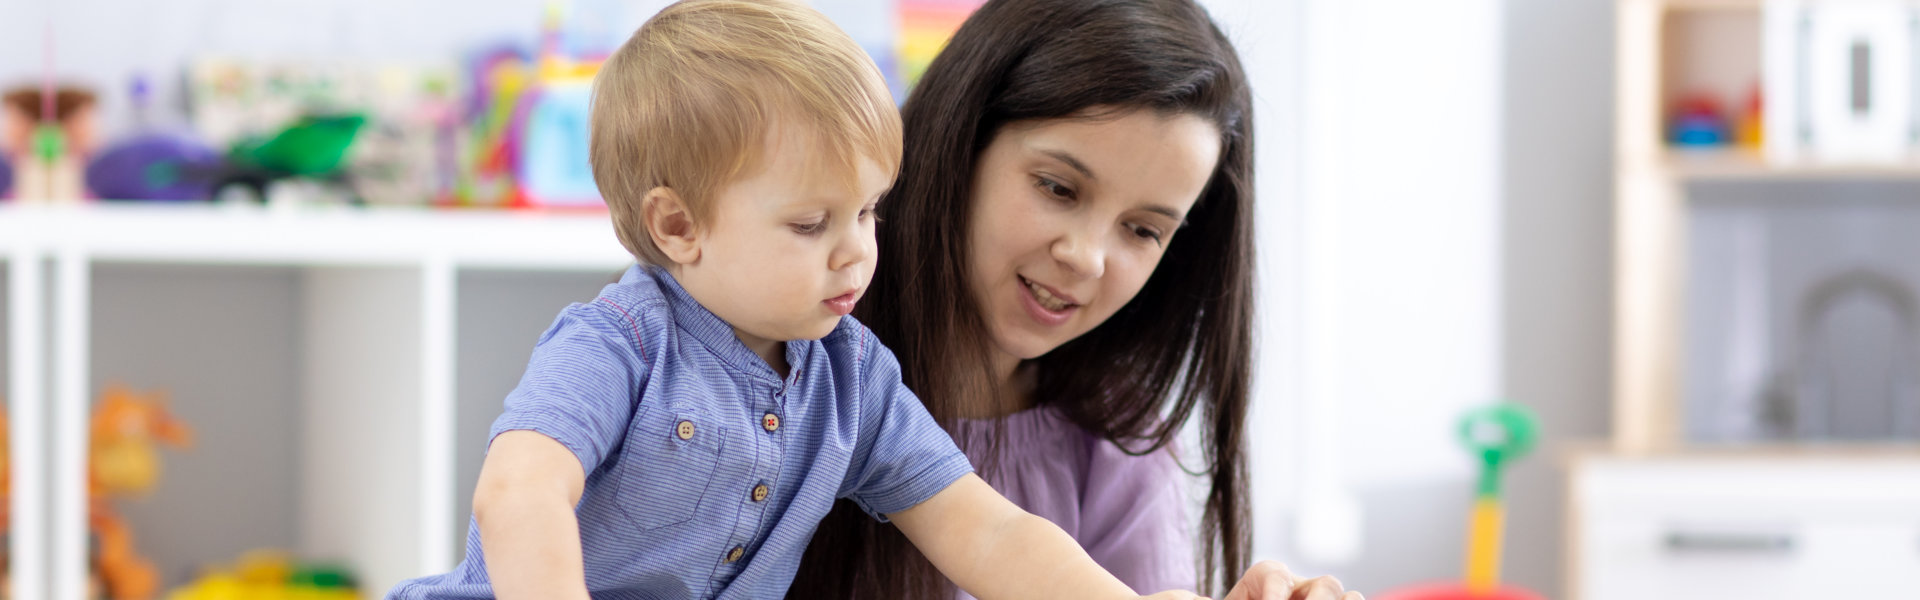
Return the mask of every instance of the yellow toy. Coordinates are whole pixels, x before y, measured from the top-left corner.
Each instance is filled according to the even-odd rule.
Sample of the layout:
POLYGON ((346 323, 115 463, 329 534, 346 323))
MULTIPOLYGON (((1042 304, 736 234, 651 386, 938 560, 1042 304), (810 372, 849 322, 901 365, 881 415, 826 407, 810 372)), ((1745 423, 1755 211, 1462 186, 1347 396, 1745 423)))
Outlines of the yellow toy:
POLYGON ((230 569, 213 568, 198 580, 167 595, 165 600, 361 600, 350 577, 335 569, 297 566, 288 553, 271 550, 257 550, 240 556, 230 569))

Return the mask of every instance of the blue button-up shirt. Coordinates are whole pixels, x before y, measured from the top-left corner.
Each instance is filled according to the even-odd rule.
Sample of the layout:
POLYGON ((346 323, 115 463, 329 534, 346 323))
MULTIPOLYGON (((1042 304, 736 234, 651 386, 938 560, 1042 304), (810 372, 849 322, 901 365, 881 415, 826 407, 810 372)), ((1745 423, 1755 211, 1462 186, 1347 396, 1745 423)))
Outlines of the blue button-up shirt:
MULTIPOLYGON (((731 327, 696 302, 664 270, 634 267, 590 303, 568 306, 539 340, 524 375, 491 431, 534 430, 561 442, 578 456, 587 479, 577 511, 588 590, 602 599, 769 598, 784 596, 813 532, 836 498, 849 498, 877 519, 919 504, 972 470, 970 463, 901 381, 898 362, 867 328, 848 316, 826 338, 785 343, 790 374, 784 379, 739 340, 731 327)), ((469 526, 465 560, 449 573, 404 582, 389 593, 389 599, 493 598, 477 527, 469 526)))

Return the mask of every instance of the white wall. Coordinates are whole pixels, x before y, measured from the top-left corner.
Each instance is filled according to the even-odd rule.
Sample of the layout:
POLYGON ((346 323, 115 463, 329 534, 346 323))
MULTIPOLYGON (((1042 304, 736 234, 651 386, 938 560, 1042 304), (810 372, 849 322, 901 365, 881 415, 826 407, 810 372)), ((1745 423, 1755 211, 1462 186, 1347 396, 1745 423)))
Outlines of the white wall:
POLYGON ((1464 408, 1503 398, 1502 198, 1503 8, 1499 1, 1297 0, 1207 3, 1238 44, 1258 97, 1261 290, 1260 350, 1252 433, 1257 556, 1282 560, 1301 573, 1334 573, 1359 590, 1376 592, 1415 581, 1458 577, 1472 473, 1470 458, 1451 438, 1453 424, 1464 408))

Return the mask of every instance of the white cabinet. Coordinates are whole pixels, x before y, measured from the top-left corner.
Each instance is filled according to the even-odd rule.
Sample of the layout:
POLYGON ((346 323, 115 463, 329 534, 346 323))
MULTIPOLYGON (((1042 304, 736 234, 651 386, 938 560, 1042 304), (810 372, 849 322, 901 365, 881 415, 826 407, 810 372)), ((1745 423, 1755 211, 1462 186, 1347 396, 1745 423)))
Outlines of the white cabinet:
POLYGON ((1572 492, 1574 597, 1585 600, 1738 598, 1744 600, 1796 599, 1814 597, 1861 598, 1916 597, 1912 579, 1920 572, 1920 453, 1898 457, 1707 457, 1583 458, 1574 470, 1572 492))
POLYGON ((45 208, 0 206, 0 255, 6 255, 6 387, 13 430, 13 598, 80 599, 87 575, 86 454, 90 407, 106 384, 167 391, 173 412, 197 431, 194 448, 161 451, 163 476, 152 497, 115 502, 169 587, 180 583, 204 563, 229 561, 244 550, 276 546, 307 559, 337 562, 358 575, 369 598, 402 579, 450 568, 458 559, 487 426, 517 378, 538 335, 568 302, 586 301, 630 262, 604 213, 549 214, 416 210, 267 210, 201 206, 90 206, 45 208))

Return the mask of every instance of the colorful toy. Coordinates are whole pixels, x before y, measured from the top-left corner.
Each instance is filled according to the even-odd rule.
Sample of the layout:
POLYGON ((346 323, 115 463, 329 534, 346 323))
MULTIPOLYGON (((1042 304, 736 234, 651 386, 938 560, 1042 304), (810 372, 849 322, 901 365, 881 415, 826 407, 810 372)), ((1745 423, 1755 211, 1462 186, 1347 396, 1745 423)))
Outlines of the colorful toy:
POLYGON ((139 394, 124 386, 114 385, 105 391, 95 408, 90 427, 89 494, 89 523, 95 544, 93 562, 107 597, 116 600, 151 600, 159 591, 159 577, 156 568, 136 552, 132 533, 126 522, 113 511, 109 499, 118 496, 139 496, 148 493, 161 476, 158 449, 161 444, 186 448, 192 444, 192 432, 167 410, 164 393, 139 394))
POLYGON ((1729 140, 1728 118, 1719 101, 1710 94, 1696 93, 1683 97, 1678 101, 1670 123, 1670 139, 1673 144, 1680 146, 1696 147, 1725 145, 1729 140))
POLYGON ((1764 135, 1765 123, 1763 89, 1757 82, 1752 88, 1747 99, 1746 110, 1740 117, 1736 130, 1736 142, 1740 147, 1757 151, 1764 147, 1764 135))
MULTIPOLYGON (((231 199, 235 193, 263 203, 268 197, 269 186, 279 181, 297 178, 333 183, 350 190, 353 184, 341 166, 347 150, 366 123, 366 117, 359 114, 305 115, 270 138, 246 138, 235 144, 228 154, 228 162, 213 184, 214 198, 231 199)), ((359 195, 349 194, 350 200, 360 201, 359 195)))
POLYGON ((1382 600, 1544 600, 1542 596, 1521 588, 1501 585, 1499 579, 1504 512, 1501 496, 1501 473, 1503 468, 1532 450, 1538 439, 1538 422, 1530 411, 1517 404, 1504 403, 1472 411, 1461 420, 1458 431, 1461 441, 1478 458, 1481 465, 1476 497, 1470 519, 1464 583, 1436 583, 1394 590, 1381 596, 1382 600))
POLYGON ((543 21, 540 51, 533 59, 510 47, 497 48, 481 54, 474 67, 475 89, 469 115, 473 120, 475 145, 473 181, 463 187, 471 204, 529 208, 599 208, 603 205, 588 164, 588 118, 592 83, 604 57, 578 57, 565 54, 559 4, 549 4, 543 21))
POLYGON ((525 104, 527 111, 520 126, 524 152, 519 155, 517 175, 523 186, 523 200, 533 206, 557 208, 595 208, 603 205, 589 167, 588 154, 589 117, 592 83, 602 63, 598 58, 578 59, 562 55, 561 16, 558 3, 549 3, 536 77, 525 104))
POLYGON ((209 199, 213 191, 208 182, 193 176, 197 173, 213 172, 221 164, 221 158, 213 149, 192 136, 161 131, 151 126, 151 119, 146 116, 150 109, 150 92, 145 78, 135 78, 130 93, 137 124, 137 131, 125 139, 109 145, 90 162, 85 171, 86 185, 95 197, 110 200, 188 201, 209 199))
POLYGON ((17 89, 6 94, 0 111, 10 138, 4 145, 15 149, 12 169, 12 195, 16 198, 39 201, 73 201, 81 199, 83 194, 80 171, 85 158, 93 150, 95 97, 92 93, 78 88, 54 88, 50 83, 38 89, 17 89))
MULTIPOLYGON (((6 147, 0 145, 0 198, 7 198, 11 196, 13 177, 12 159, 6 147)), ((4 136, 4 133, 0 133, 0 136, 4 136)))
POLYGON ((230 568, 213 568, 192 583, 169 593, 164 600, 360 600, 355 580, 343 570, 326 565, 298 564, 288 553, 272 550, 257 550, 241 555, 230 568))
POLYGON ((464 173, 457 185, 457 196, 463 204, 483 206, 520 206, 526 203, 513 176, 517 144, 511 134, 520 103, 531 83, 530 56, 511 46, 501 46, 483 52, 470 62, 470 79, 474 86, 465 112, 471 126, 472 154, 465 159, 472 167, 470 172, 464 173))

